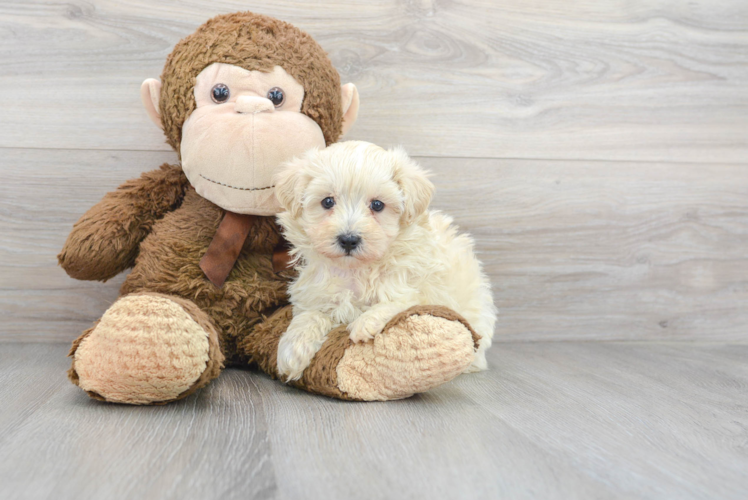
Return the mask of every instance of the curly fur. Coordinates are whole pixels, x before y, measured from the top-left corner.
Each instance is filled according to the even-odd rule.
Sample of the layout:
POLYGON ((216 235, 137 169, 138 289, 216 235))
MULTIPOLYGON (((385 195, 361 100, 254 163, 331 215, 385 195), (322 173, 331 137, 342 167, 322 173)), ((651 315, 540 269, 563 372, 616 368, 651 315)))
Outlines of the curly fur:
POLYGON ((475 370, 486 369, 485 350, 491 345, 496 317, 489 281, 473 252, 473 240, 467 235, 458 233, 450 218, 436 211, 426 212, 434 189, 426 174, 401 149, 386 151, 370 143, 350 141, 333 145, 322 151, 311 151, 303 158, 290 162, 276 176, 277 196, 287 211, 278 216, 286 237, 294 247, 299 277, 289 286, 295 316, 281 339, 278 351, 278 370, 292 380, 299 378, 326 340, 329 331, 341 325, 348 325, 351 341, 358 342, 372 340, 394 316, 414 305, 446 305, 464 316, 481 338, 473 366, 475 370), (360 241, 353 250, 344 248, 339 240, 343 236, 355 236, 360 241), (373 210, 375 200, 385 208, 373 210), (323 200, 333 200, 328 207, 323 200))

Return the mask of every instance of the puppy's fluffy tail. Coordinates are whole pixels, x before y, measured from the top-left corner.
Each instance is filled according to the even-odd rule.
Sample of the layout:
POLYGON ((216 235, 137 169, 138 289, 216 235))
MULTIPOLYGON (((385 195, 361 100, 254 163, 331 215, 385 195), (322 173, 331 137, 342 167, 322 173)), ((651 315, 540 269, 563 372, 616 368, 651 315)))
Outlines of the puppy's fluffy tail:
POLYGON ((476 332, 481 337, 480 346, 473 369, 485 369, 485 350, 490 346, 494 333, 497 314, 497 310, 494 304, 490 281, 483 271, 481 263, 474 253, 474 241, 467 233, 458 234, 459 227, 454 224, 452 218, 438 211, 430 211, 429 222, 440 252, 446 257, 446 262, 450 263, 449 286, 458 304, 458 310, 468 321, 476 332))

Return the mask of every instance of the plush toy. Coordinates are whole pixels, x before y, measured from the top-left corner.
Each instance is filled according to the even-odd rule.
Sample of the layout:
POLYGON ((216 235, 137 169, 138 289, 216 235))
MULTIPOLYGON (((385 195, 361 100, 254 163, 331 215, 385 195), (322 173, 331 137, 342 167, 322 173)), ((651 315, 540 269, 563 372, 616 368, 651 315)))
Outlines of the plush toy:
MULTIPOLYGON (((74 227, 57 259, 72 278, 104 281, 132 267, 121 289, 121 297, 72 344, 70 379, 96 400, 135 404, 161 404, 187 397, 219 375, 224 366, 255 366, 275 378, 278 341, 293 315, 286 290, 294 271, 287 268, 287 248, 273 216, 280 210, 270 181, 276 166, 313 147, 322 148, 336 141, 356 120, 359 102, 354 84, 341 85, 339 76, 323 50, 310 36, 290 24, 268 17, 247 12, 215 17, 178 43, 168 58, 160 80, 147 79, 141 89, 144 105, 180 158, 180 165, 166 164, 120 186, 82 216, 74 227)), ((352 343, 344 326, 333 331, 300 380, 289 383, 314 393, 350 400, 385 400, 407 397, 453 379, 472 363, 477 337, 464 319, 448 308, 414 307, 396 316, 372 342, 352 343)))

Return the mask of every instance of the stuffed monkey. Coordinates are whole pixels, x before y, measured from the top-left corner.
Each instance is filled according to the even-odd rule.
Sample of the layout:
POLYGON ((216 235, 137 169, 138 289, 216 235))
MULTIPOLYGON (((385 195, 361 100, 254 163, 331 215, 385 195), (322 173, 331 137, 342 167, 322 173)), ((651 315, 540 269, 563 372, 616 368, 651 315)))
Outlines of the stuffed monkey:
MULTIPOLYGON (((339 76, 323 50, 311 37, 294 26, 266 16, 246 12, 214 17, 176 45, 166 62, 160 80, 146 79, 140 91, 147 111, 179 156, 180 165, 166 164, 118 187, 82 216, 74 226, 57 260, 73 279, 105 281, 132 267, 121 289, 121 297, 72 344, 69 378, 95 399, 133 404, 161 404, 184 398, 215 379, 225 366, 255 366, 276 378, 277 345, 293 313, 285 290, 294 270, 287 269, 287 252, 274 216, 280 209, 270 181, 277 166, 312 147, 322 148, 336 141, 356 120, 359 102, 354 84, 340 85, 339 76)), ((333 331, 301 378, 291 384, 314 393, 350 400, 386 400, 406 397, 449 381, 471 365, 477 337, 464 319, 445 307, 415 307, 394 318, 372 342, 352 344, 344 326, 333 331)))

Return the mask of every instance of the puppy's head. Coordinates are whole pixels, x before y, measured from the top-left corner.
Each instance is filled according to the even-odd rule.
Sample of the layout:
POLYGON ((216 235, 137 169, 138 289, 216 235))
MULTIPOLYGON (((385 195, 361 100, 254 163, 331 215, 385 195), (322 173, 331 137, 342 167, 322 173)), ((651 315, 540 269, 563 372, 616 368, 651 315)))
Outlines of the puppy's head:
POLYGON ((286 163, 276 175, 274 181, 276 198, 286 211, 278 217, 289 241, 302 253, 312 252, 333 260, 341 267, 355 267, 381 259, 398 235, 402 227, 412 224, 428 208, 434 189, 425 172, 400 148, 387 151, 372 144, 360 141, 350 141, 334 144, 324 150, 312 150, 303 157, 286 163))

